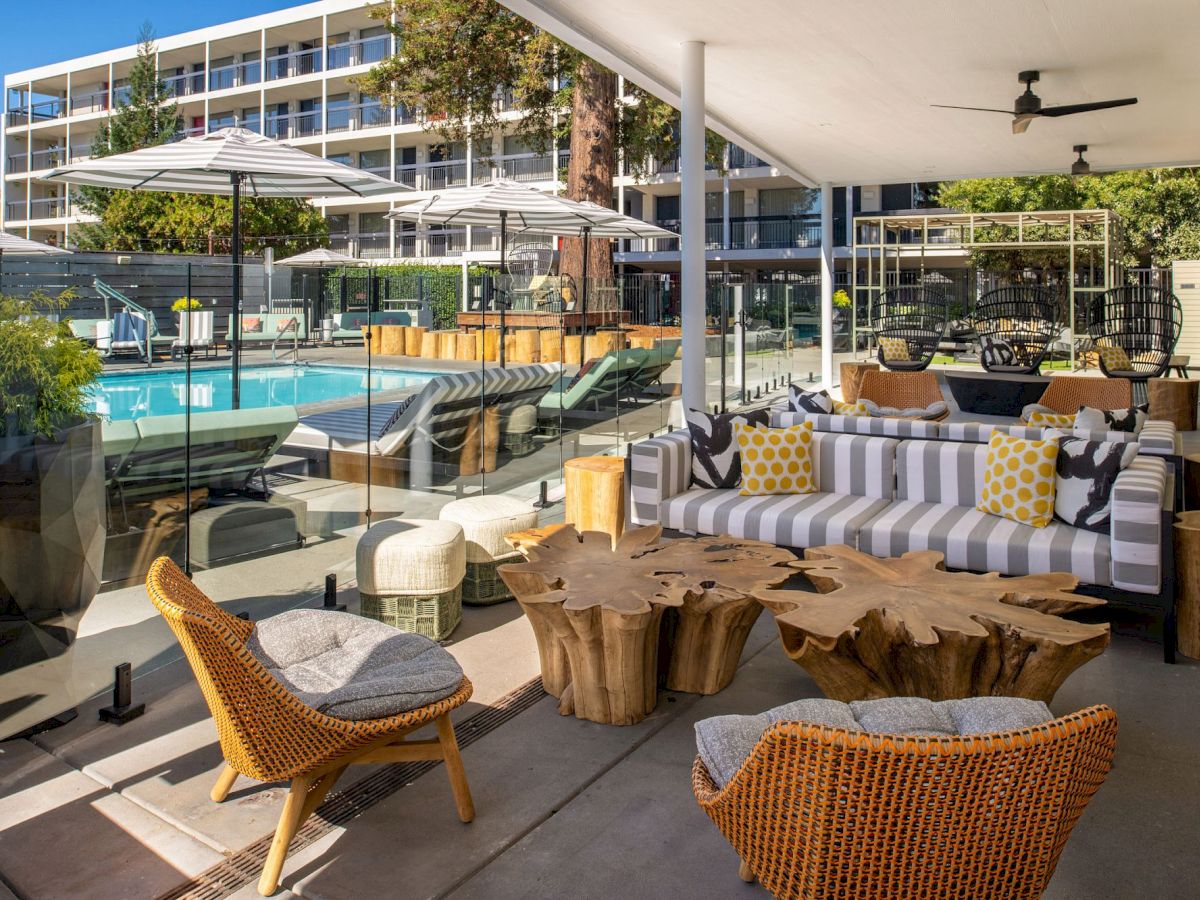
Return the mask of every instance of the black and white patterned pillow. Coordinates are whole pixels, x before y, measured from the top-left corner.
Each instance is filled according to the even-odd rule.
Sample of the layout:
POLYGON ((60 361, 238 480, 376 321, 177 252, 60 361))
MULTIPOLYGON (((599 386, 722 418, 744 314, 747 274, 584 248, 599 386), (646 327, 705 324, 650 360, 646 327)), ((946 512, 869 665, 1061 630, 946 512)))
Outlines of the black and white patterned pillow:
POLYGON ((983 364, 988 367, 999 366, 1012 366, 1016 364, 1016 356, 1011 346, 1006 342, 988 337, 981 338, 982 351, 981 356, 983 364))
POLYGON ((1112 490, 1118 474, 1136 458, 1140 447, 1136 442, 1125 443, 1090 441, 1073 437, 1062 437, 1059 442, 1054 509, 1054 517, 1078 528, 1103 533, 1109 532, 1112 490))
POLYGON ((415 394, 399 402, 395 410, 378 432, 376 439, 380 439, 390 431, 396 424, 407 409, 415 399, 417 395, 415 394))
POLYGON ((727 489, 738 487, 741 479, 741 462, 734 434, 734 423, 739 421, 751 425, 769 426, 769 409, 712 415, 696 410, 687 410, 685 418, 692 439, 692 485, 697 487, 727 489))
POLYGON ((805 391, 792 383, 789 387, 789 400, 792 411, 798 413, 821 414, 832 414, 834 410, 833 400, 825 390, 815 392, 805 391))
POLYGON ((1081 405, 1078 411, 1075 423, 1077 429, 1091 431, 1110 431, 1138 433, 1148 420, 1148 413, 1145 407, 1131 407, 1127 409, 1111 410, 1102 410, 1081 405))

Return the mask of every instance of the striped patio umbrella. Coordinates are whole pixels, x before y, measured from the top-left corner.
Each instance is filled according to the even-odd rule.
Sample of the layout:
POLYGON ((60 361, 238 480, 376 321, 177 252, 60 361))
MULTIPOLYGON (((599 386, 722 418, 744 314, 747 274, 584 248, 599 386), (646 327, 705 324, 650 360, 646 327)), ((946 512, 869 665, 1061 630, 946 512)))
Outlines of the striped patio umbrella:
POLYGON ((233 197, 232 251, 233 273, 233 326, 230 333, 233 355, 233 407, 238 409, 240 397, 239 359, 240 355, 241 281, 240 197, 243 193, 257 197, 366 197, 383 196, 411 190, 405 186, 361 170, 319 157, 242 128, 226 128, 204 135, 108 157, 85 160, 55 169, 44 180, 105 188, 228 195, 233 197))
POLYGON ((4 252, 13 255, 70 255, 71 251, 51 245, 16 236, 0 230, 0 284, 2 284, 2 265, 4 252))

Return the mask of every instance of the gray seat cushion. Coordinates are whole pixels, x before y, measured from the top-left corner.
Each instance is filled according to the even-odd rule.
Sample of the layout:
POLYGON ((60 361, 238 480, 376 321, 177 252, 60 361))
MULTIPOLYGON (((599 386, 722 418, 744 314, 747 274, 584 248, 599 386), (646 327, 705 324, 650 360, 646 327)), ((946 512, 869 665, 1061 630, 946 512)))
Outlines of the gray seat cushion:
POLYGON ((938 418, 946 414, 949 405, 944 401, 935 401, 928 406, 904 408, 887 406, 881 406, 873 401, 865 399, 860 399, 860 403, 865 406, 871 417, 895 417, 909 419, 925 420, 938 418))
POLYGON ((387 624, 345 613, 313 609, 294 609, 257 623, 247 647, 277 680, 307 705, 330 716, 348 720, 374 719, 395 715, 433 703, 453 694, 464 676, 456 660, 438 644, 421 635, 398 632, 387 624))
POLYGON ((1050 721, 1054 717, 1044 702, 1010 697, 986 697, 934 702, 922 698, 900 697, 847 703, 824 699, 804 699, 780 706, 756 715, 725 715, 698 721, 695 726, 698 753, 716 784, 722 788, 742 766, 767 728, 775 722, 792 721, 831 726, 854 731, 938 737, 1002 732, 1022 729, 1050 721))

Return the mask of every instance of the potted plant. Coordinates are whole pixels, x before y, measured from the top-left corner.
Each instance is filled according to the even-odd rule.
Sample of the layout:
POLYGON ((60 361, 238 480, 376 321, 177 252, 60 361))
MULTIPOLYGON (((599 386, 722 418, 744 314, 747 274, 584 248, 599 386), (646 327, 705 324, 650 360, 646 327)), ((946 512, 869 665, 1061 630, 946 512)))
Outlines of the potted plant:
POLYGON ((177 331, 183 344, 190 343, 193 335, 204 334, 202 320, 206 316, 198 299, 187 297, 181 297, 173 303, 171 309, 176 315, 177 331))
POLYGON ((91 387, 103 367, 98 352, 73 337, 67 321, 54 321, 46 314, 65 308, 72 296, 66 294, 52 299, 41 293, 28 299, 0 296, 0 682, 9 682, 0 694, 15 704, 0 704, 0 739, 73 705, 74 698, 50 686, 53 681, 70 682, 70 651, 78 623, 99 588, 105 540, 105 485, 100 423, 87 407, 91 387))

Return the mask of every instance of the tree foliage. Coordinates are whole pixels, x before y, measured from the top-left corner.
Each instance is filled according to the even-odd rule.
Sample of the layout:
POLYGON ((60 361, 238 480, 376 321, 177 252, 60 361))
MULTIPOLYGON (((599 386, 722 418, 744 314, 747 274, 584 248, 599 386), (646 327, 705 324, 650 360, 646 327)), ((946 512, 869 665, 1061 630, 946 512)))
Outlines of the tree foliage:
POLYGON ((52 436, 58 430, 79 421, 86 415, 90 387, 101 372, 102 362, 97 352, 73 336, 66 321, 54 322, 44 313, 65 310, 73 296, 69 291, 55 297, 36 291, 28 299, 0 295, 0 436, 14 434, 52 436))
MULTIPOLYGON (((231 252, 232 199, 224 196, 119 190, 84 187, 80 191, 82 209, 99 220, 81 225, 77 233, 77 244, 83 249, 106 250, 135 250, 169 253, 231 252)), ((148 22, 140 31, 137 58, 130 72, 129 96, 99 128, 91 149, 93 159, 165 144, 181 135, 183 120, 157 71, 154 35, 148 22)), ((272 245, 280 258, 325 244, 329 232, 321 211, 301 199, 243 197, 241 205, 242 252, 255 254, 272 245)))
MULTIPOLYGON (((1121 217, 1123 232, 1120 261, 1128 266, 1166 265, 1178 258, 1196 258, 1200 247, 1200 169, 1141 169, 1078 177, 1062 175, 976 179, 941 184, 937 203, 966 212, 999 212, 1084 209, 1110 209, 1121 217)), ((1065 259, 1065 252, 1029 251, 988 251, 978 254, 977 262, 987 268, 1012 268, 1015 255, 1027 264, 1041 265, 1065 259)))

